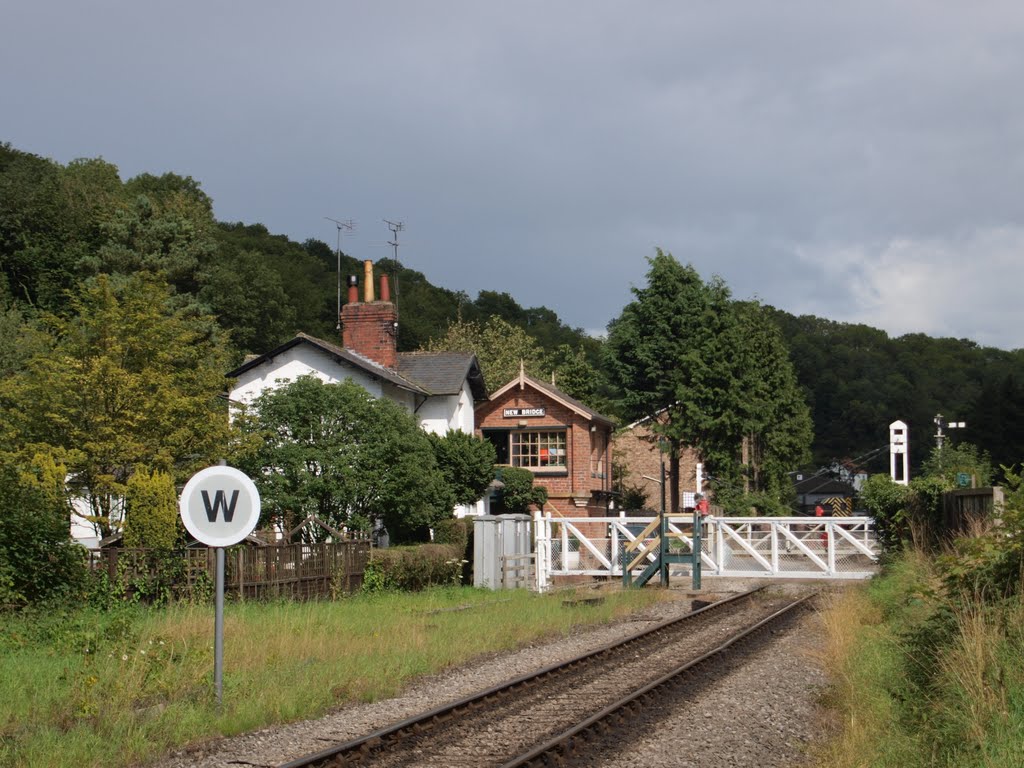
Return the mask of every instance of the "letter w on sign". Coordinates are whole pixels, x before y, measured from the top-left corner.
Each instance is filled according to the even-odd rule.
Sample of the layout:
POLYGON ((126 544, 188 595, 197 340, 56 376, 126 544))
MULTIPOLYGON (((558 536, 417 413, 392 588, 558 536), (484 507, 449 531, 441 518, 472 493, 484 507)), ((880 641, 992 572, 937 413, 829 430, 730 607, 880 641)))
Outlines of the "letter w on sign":
POLYGON ((234 515, 237 501, 240 492, 236 489, 231 494, 230 502, 226 501, 225 492, 219 489, 215 492, 213 504, 211 506, 209 494, 206 490, 202 490, 201 494, 205 508, 208 520, 211 523, 216 522, 219 509, 223 509, 225 522, 231 523, 234 515))

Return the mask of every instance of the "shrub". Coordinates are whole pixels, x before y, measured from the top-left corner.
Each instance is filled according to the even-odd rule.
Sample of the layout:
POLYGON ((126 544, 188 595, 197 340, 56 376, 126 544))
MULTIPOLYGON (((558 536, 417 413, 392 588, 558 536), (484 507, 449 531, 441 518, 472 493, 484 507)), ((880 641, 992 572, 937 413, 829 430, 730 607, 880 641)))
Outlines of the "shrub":
POLYGON ((473 520, 464 518, 460 519, 453 518, 443 521, 435 530, 434 542, 440 544, 448 544, 462 553, 461 584, 471 585, 473 581, 472 565, 473 553, 473 520))
POLYGON ((534 486, 534 474, 527 469, 516 467, 501 467, 499 478, 504 485, 501 494, 505 512, 522 514, 529 513, 531 504, 541 508, 548 498, 547 489, 542 486, 534 486))
POLYGON ((62 488, 66 469, 48 456, 35 455, 27 466, 16 467, 10 464, 0 467, 0 605, 24 604, 72 594, 83 585, 85 574, 85 550, 71 541, 69 532, 70 510, 62 488))
POLYGON ((434 531, 434 543, 439 544, 449 544, 459 551, 465 551, 469 537, 469 522, 465 519, 451 518, 442 521, 435 526, 434 531))
POLYGON ((168 474, 156 470, 152 474, 138 468, 127 483, 126 494, 127 513, 125 522, 123 543, 127 547, 141 547, 164 551, 172 550, 180 543, 183 528, 179 513, 177 495, 173 478, 168 474))
POLYGON ((457 549, 453 544, 424 544, 413 546, 373 550, 363 578, 363 591, 374 592, 391 590, 416 591, 432 586, 459 585, 461 577, 463 549, 457 549))

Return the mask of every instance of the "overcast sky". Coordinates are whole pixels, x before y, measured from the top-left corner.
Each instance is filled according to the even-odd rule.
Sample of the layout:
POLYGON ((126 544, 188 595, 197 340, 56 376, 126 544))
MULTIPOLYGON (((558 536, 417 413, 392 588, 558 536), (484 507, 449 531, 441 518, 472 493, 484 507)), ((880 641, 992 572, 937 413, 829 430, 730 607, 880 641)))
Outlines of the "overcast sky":
POLYGON ((570 324, 600 334, 644 281, 646 259, 659 246, 708 276, 721 274, 738 298, 754 297, 790 312, 874 325, 896 335, 911 332, 967 338, 1009 350, 1024 346, 1024 5, 1017 2, 678 2, 555 2, 351 2, 67 0, 3 0, 0 30, 0 141, 59 161, 100 156, 117 165, 123 176, 170 171, 195 177, 213 199, 219 220, 263 223, 274 233, 335 243, 336 229, 324 216, 357 222, 342 249, 361 259, 387 256, 385 218, 405 222, 400 259, 438 285, 475 295, 480 289, 508 291, 524 306, 547 305, 570 324))

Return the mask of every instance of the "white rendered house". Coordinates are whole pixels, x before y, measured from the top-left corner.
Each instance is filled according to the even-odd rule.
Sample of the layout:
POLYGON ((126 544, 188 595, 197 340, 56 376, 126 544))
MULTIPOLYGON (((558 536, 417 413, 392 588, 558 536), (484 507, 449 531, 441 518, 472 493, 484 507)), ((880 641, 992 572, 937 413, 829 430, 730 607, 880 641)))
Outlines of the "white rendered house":
MULTIPOLYGON (((476 356, 470 353, 444 352, 396 352, 398 314, 390 294, 386 275, 381 277, 381 300, 374 300, 372 262, 364 263, 365 272, 364 301, 359 301, 355 277, 349 277, 348 301, 341 310, 342 337, 340 345, 302 333, 271 351, 252 358, 226 375, 235 381, 228 394, 232 406, 243 406, 252 402, 267 390, 276 388, 305 375, 313 375, 328 384, 350 379, 378 398, 389 398, 415 416, 424 430, 442 435, 452 430, 475 434, 474 405, 488 397, 476 356)), ((456 516, 482 513, 482 501, 473 506, 456 508, 456 516)))

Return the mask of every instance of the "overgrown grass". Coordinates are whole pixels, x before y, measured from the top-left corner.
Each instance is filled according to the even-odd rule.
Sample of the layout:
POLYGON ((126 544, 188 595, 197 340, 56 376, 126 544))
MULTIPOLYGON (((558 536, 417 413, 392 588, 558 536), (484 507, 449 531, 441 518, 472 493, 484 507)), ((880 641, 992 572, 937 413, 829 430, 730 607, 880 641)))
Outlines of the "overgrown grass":
POLYGON ((604 622, 650 604, 661 595, 656 590, 608 591, 602 604, 563 605, 566 593, 540 596, 524 592, 490 592, 451 587, 418 593, 362 596, 331 603, 232 604, 226 608, 224 706, 218 712, 212 692, 213 612, 209 606, 178 606, 156 611, 129 606, 115 611, 61 610, 4 618, 0 636, 0 766, 116 766, 148 761, 177 746, 219 735, 229 735, 280 722, 315 716, 350 701, 370 701, 395 694, 415 676, 435 672, 488 652, 516 647, 541 637, 565 634, 577 625, 604 622))
POLYGON ((840 768, 867 766, 909 768, 939 766, 983 766, 987 768, 1018 768, 1024 764, 1024 603, 1017 597, 1008 600, 951 602, 944 595, 932 561, 918 552, 907 552, 868 586, 837 593, 824 613, 828 639, 825 654, 834 681, 825 702, 835 726, 831 741, 817 754, 819 765, 840 768))

